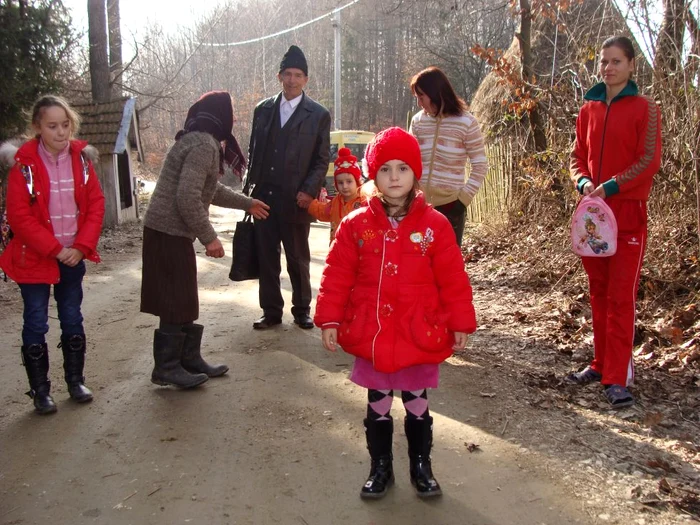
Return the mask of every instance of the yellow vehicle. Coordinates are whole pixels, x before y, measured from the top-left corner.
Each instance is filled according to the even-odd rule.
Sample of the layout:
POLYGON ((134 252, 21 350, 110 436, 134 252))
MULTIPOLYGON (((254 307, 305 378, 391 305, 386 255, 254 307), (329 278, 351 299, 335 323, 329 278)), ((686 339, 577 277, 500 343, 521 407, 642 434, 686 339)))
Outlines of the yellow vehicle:
POLYGON ((334 161, 337 159, 339 148, 347 147, 360 163, 364 157, 364 153, 367 145, 375 135, 371 132, 351 130, 340 130, 330 132, 330 162, 328 171, 326 177, 325 187, 329 195, 335 195, 336 191, 334 184, 334 161))

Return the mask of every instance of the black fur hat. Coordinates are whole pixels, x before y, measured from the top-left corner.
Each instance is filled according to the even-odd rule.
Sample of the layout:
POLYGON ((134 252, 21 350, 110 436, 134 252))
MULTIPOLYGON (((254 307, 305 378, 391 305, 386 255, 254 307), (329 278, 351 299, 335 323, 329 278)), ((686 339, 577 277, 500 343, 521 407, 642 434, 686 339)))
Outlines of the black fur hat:
POLYGON ((308 75, 308 67, 306 59, 301 49, 297 45, 292 45, 285 54, 280 64, 279 74, 288 68, 296 68, 302 70, 307 77, 308 75))

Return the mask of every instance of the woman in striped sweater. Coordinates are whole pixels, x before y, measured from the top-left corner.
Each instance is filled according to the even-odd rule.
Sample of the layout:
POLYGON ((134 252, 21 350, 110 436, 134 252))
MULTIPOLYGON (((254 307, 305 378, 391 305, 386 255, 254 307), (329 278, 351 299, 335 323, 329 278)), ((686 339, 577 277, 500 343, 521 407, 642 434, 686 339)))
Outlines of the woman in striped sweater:
POLYGON ((416 74, 411 81, 410 87, 421 109, 412 119, 409 132, 416 137, 420 145, 423 166, 422 185, 426 200, 449 219, 459 244, 463 236, 466 208, 477 193, 486 175, 488 168, 483 139, 478 122, 468 110, 465 101, 458 97, 445 74, 438 67, 429 67, 416 74), (465 167, 468 161, 471 169, 467 178, 465 167))

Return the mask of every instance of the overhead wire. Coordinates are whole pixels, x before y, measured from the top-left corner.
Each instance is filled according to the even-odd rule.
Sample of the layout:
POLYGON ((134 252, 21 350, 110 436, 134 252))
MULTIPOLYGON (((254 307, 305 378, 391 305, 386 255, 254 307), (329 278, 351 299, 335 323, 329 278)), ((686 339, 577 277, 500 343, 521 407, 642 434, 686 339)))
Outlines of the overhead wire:
POLYGON ((286 29, 271 34, 256 38, 237 42, 223 43, 211 43, 203 42, 202 45, 213 47, 234 47, 259 42, 295 31, 329 17, 359 2, 361 0, 352 0, 352 1, 338 8, 333 9, 329 12, 310 20, 286 29))

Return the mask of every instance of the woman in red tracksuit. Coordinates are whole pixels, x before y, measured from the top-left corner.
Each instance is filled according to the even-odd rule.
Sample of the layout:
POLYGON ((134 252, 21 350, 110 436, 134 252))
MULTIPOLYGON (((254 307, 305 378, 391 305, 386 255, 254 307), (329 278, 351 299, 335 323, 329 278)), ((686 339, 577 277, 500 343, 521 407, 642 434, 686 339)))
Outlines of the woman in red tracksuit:
POLYGON ((627 388, 633 381, 632 351, 635 327, 635 306, 640 274, 647 236, 647 202, 654 177, 660 166, 661 144, 661 124, 660 109, 653 100, 638 94, 638 87, 631 79, 635 65, 633 44, 627 37, 611 37, 604 42, 600 54, 599 68, 603 81, 592 88, 585 95, 586 102, 579 114, 576 126, 576 141, 571 158, 570 176, 581 194, 602 197, 614 212, 618 226, 618 247, 615 255, 601 258, 583 257, 583 264, 589 278, 593 324, 595 356, 591 364, 582 371, 569 375, 568 380, 581 384, 600 381, 604 385, 606 398, 614 409, 634 405, 634 398, 627 388))
POLYGON ((392 457, 393 420, 390 414, 394 390, 400 390, 406 413, 404 427, 408 443, 410 478, 419 498, 441 495, 441 489, 432 472, 430 453, 433 437, 433 419, 429 414, 427 390, 438 386, 439 365, 457 349, 466 347, 467 335, 475 330, 476 322, 469 279, 465 271, 463 258, 453 230, 447 218, 427 204, 418 184, 422 171, 421 154, 417 139, 400 128, 390 128, 377 134, 368 146, 365 157, 369 178, 374 180, 379 193, 370 199, 369 206, 353 211, 341 221, 326 261, 316 305, 315 322, 322 330, 322 343, 327 350, 335 351, 338 345, 346 352, 356 357, 351 376, 353 382, 368 389, 367 417, 364 422, 371 463, 370 474, 361 491, 362 498, 381 498, 394 480, 392 457))
POLYGON ((31 126, 36 136, 18 147, 10 143, 3 144, 1 154, 6 164, 10 165, 7 195, 7 219, 14 235, 0 258, 0 268, 19 285, 24 305, 21 356, 28 378, 35 411, 41 414, 55 413, 57 408, 50 394, 49 357, 47 342, 49 297, 52 285, 60 323, 65 377, 71 399, 80 403, 92 401, 93 395, 86 386, 83 374, 86 346, 81 307, 83 295, 82 282, 86 271, 84 259, 100 262, 96 249, 101 231, 104 212, 104 197, 91 161, 98 158, 98 152, 85 142, 71 139, 79 128, 80 118, 63 98, 46 94, 35 103, 32 111, 31 126))

